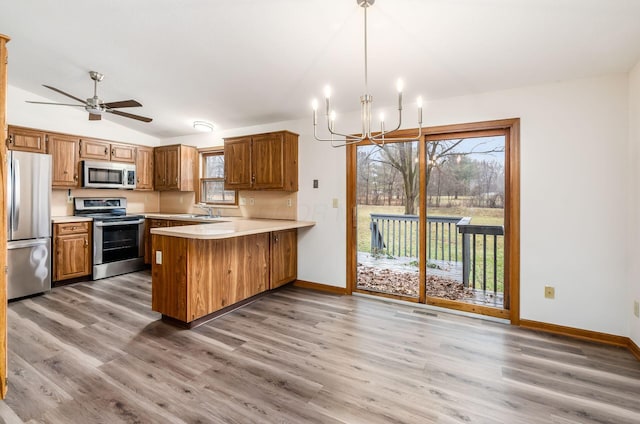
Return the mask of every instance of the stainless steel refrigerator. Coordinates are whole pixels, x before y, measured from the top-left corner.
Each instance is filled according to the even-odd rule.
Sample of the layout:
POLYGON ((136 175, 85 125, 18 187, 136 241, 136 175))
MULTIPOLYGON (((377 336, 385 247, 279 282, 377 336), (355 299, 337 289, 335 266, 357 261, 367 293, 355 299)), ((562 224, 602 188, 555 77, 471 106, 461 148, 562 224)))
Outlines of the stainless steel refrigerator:
POLYGON ((8 225, 7 234, 8 262, 7 290, 8 300, 51 290, 51 176, 51 155, 8 150, 8 178, 7 205, 8 225))

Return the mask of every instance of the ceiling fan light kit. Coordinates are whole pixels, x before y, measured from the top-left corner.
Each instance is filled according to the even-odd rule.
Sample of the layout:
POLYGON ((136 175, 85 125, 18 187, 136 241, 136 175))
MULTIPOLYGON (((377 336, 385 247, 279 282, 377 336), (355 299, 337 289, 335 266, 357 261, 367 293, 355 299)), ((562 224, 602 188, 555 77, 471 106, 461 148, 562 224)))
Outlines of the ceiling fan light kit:
POLYGON ((212 132, 214 129, 214 125, 211 123, 204 121, 194 121, 193 124, 193 128, 199 131, 204 132, 212 132))
POLYGON ((94 82, 94 96, 83 100, 54 87, 42 84, 44 87, 75 100, 82 104, 73 104, 46 102, 28 101, 26 103, 56 105, 78 107, 83 107, 89 114, 88 119, 92 121, 101 120, 103 113, 111 113, 120 116, 133 119, 144 122, 152 122, 151 118, 120 111, 115 109, 121 108, 134 107, 140 107, 143 105, 135 100, 128 100, 104 103, 97 95, 97 83, 103 80, 104 75, 95 71, 90 71, 89 76, 94 82))
POLYGON ((331 90, 329 86, 326 86, 324 91, 325 99, 325 116, 327 128, 330 135, 329 139, 320 138, 317 134, 317 116, 318 102, 315 98, 312 102, 313 116, 313 126, 314 138, 319 141, 330 141, 332 147, 342 147, 347 145, 354 144, 367 139, 377 145, 384 145, 385 141, 414 141, 419 139, 422 134, 422 98, 418 97, 417 101, 418 115, 418 129, 415 137, 387 137, 401 128, 402 120, 402 100, 403 82, 399 79, 397 83, 398 97, 398 122, 396 127, 391 130, 385 130, 384 116, 380 114, 380 132, 375 134, 372 132, 371 121, 371 113, 373 98, 368 92, 367 27, 367 8, 374 4, 376 0, 356 0, 358 6, 362 7, 364 11, 364 77, 365 93, 360 98, 361 107, 362 127, 361 135, 346 134, 335 131, 336 112, 331 108, 331 90), (344 142, 335 145, 335 136, 344 139, 344 142))

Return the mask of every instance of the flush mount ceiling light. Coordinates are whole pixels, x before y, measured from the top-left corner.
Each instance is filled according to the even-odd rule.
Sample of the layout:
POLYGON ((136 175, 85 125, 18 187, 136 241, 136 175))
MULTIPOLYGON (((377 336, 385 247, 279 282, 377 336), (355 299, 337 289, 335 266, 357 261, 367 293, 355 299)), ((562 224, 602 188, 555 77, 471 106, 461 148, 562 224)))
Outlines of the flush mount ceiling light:
POLYGON ((372 96, 368 92, 367 36, 367 8, 373 5, 376 0, 356 0, 357 4, 364 9, 364 79, 365 93, 360 98, 361 107, 362 131, 360 136, 345 134, 335 131, 335 125, 336 113, 331 107, 330 96, 331 98, 331 90, 329 86, 325 86, 325 116, 328 130, 331 136, 329 139, 319 138, 317 134, 317 114, 318 102, 315 98, 312 103, 314 136, 316 140, 323 141, 330 141, 333 147, 342 147, 350 144, 354 144, 367 139, 378 145, 384 145, 385 141, 413 141, 417 140, 421 137, 422 117, 422 100, 419 96, 417 100, 418 114, 418 130, 416 136, 411 138, 399 137, 394 138, 388 136, 396 131, 400 128, 402 121, 402 96, 403 84, 402 80, 398 80, 397 84, 398 94, 398 124, 393 130, 385 130, 384 116, 380 114, 380 132, 376 134, 372 134, 371 121, 371 111, 373 100, 372 96), (334 144, 334 137, 344 138, 344 142, 340 144, 334 144))
POLYGON ((214 128, 214 124, 204 121, 194 121, 193 124, 194 129, 204 132, 212 132, 214 128))

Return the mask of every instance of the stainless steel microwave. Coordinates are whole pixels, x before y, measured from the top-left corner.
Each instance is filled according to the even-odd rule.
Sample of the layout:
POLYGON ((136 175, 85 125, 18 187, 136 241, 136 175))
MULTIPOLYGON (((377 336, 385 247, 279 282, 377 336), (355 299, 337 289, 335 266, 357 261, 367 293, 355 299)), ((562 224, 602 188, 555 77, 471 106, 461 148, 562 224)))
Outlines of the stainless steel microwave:
POLYGON ((102 161, 85 161, 82 161, 82 187, 87 188, 100 188, 123 189, 135 189, 136 185, 136 169, 134 164, 102 161))

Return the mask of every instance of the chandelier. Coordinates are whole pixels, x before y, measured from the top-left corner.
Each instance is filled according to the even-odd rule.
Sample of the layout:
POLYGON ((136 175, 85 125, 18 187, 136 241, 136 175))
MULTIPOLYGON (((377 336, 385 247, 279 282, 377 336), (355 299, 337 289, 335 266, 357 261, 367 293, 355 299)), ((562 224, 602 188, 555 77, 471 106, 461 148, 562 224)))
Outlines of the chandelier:
POLYGON ((384 145, 385 141, 416 141, 422 136, 422 98, 418 97, 417 101, 418 115, 418 127, 417 134, 413 137, 388 137, 401 128, 402 120, 402 98, 403 82, 399 79, 397 83, 398 97, 398 122, 396 127, 390 130, 385 129, 384 115, 380 114, 380 132, 372 133, 372 110, 373 98, 368 91, 367 35, 367 8, 374 4, 376 0, 356 0, 357 4, 364 9, 364 77, 365 93, 360 97, 361 109, 362 130, 360 135, 346 134, 335 131, 336 112, 331 108, 331 88, 327 85, 324 90, 325 102, 325 116, 327 128, 330 135, 328 139, 318 137, 317 132, 318 121, 317 116, 318 102, 315 98, 312 102, 314 138, 319 141, 330 141, 332 147, 341 147, 369 139, 373 143, 380 146, 384 145), (344 138, 344 142, 336 144, 334 137, 344 138))

